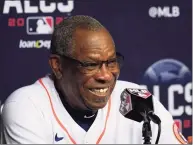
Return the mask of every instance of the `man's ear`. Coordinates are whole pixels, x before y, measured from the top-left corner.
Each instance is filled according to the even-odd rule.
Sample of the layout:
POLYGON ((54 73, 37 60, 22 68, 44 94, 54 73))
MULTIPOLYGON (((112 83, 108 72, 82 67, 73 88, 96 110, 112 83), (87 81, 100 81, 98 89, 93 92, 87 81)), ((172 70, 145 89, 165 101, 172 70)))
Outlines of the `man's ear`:
POLYGON ((49 63, 52 70, 57 79, 61 79, 62 77, 62 66, 60 57, 57 55, 51 54, 49 59, 49 63))

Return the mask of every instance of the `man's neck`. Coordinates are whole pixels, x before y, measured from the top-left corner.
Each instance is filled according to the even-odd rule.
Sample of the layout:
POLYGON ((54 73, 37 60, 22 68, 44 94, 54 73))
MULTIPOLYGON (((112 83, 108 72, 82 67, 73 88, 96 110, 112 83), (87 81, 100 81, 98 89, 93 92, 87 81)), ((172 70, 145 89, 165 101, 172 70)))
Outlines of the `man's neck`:
POLYGON ((63 105, 68 112, 71 116, 78 117, 78 118, 82 116, 82 117, 87 116, 92 116, 97 115, 95 114, 99 111, 97 110, 88 110, 90 109, 84 110, 79 108, 75 108, 70 105, 67 101, 66 96, 62 92, 60 88, 56 79, 57 78, 51 77, 53 79, 54 83, 54 85, 56 89, 63 104, 63 105))

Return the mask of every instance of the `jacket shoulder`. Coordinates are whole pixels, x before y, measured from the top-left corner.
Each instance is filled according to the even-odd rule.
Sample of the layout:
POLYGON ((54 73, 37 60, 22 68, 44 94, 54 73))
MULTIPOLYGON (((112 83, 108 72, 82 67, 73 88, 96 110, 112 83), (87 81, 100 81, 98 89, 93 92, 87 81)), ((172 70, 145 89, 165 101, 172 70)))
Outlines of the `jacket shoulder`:
POLYGON ((20 101, 19 102, 23 101, 27 99, 32 99, 32 100, 36 99, 40 100, 43 99, 42 95, 43 97, 45 93, 44 93, 43 89, 40 84, 37 83, 39 82, 34 82, 36 83, 26 86, 22 87, 17 89, 9 95, 5 102, 5 104, 11 102, 16 102, 20 101))

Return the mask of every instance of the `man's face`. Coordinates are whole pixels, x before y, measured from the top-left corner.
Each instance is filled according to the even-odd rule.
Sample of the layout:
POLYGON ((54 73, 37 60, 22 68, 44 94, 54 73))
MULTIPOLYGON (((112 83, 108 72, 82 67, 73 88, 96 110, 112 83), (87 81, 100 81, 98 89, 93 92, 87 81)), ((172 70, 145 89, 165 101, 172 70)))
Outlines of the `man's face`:
MULTIPOLYGON (((71 105, 82 109, 89 108, 95 110, 102 108, 106 105, 115 85, 117 77, 118 77, 120 70, 118 65, 111 70, 104 62, 100 68, 90 71, 82 67, 77 67, 77 65, 71 63, 71 71, 64 71, 64 76, 64 77, 68 77, 63 79, 63 83, 68 84, 63 87, 65 93, 68 98, 68 102, 74 105, 71 105), (67 73, 69 75, 65 75, 67 73)), ((111 59, 116 58, 116 53, 114 44, 112 39, 109 33, 104 29, 96 31, 91 31, 83 29, 77 29, 74 34, 75 42, 75 51, 73 54, 73 58, 78 60, 82 62, 86 62, 90 64, 94 64, 99 63, 102 61, 113 60, 111 59)))

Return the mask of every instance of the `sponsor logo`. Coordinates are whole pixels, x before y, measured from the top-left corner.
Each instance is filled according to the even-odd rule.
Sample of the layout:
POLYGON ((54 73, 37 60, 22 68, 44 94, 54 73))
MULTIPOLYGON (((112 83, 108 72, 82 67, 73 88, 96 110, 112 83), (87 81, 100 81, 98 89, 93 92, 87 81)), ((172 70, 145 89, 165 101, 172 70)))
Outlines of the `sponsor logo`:
MULTIPOLYGON (((6 0, 4 1, 3 10, 3 15, 7 15, 11 13, 13 14, 17 14, 17 17, 13 15, 9 15, 7 22, 8 22, 8 26, 14 28, 21 29, 25 28, 26 30, 26 34, 31 35, 50 35, 52 34, 54 30, 54 26, 60 23, 66 16, 70 16, 74 8, 74 0, 61 0, 53 1, 41 0, 37 1, 29 0, 6 0), (45 16, 48 14, 55 13, 53 12, 57 12, 57 16, 45 16), (27 16, 30 14, 29 18, 27 16), (41 15, 42 16, 37 16, 37 15, 41 15)), ((45 48, 49 49, 50 47, 50 40, 33 40, 37 38, 29 38, 29 40, 18 40, 19 42, 19 48, 45 48)), ((22 39, 26 38, 25 35, 22 39)))
POLYGON ((63 140, 64 137, 58 137, 58 134, 56 132, 55 137, 55 141, 57 142, 63 140))
POLYGON ((50 49, 51 41, 49 40, 26 40, 28 41, 24 40, 20 40, 19 44, 19 48, 45 48, 50 49))
POLYGON ((150 17, 153 18, 159 18, 163 17, 167 18, 178 17, 180 16, 180 10, 178 6, 171 6, 173 7, 165 6, 162 7, 160 6, 156 7, 150 7, 148 12, 150 17))
POLYGON ((32 35, 48 34, 52 34, 54 29, 54 27, 53 18, 48 16, 49 17, 28 17, 27 20, 27 26, 26 28, 27 34, 32 35))

